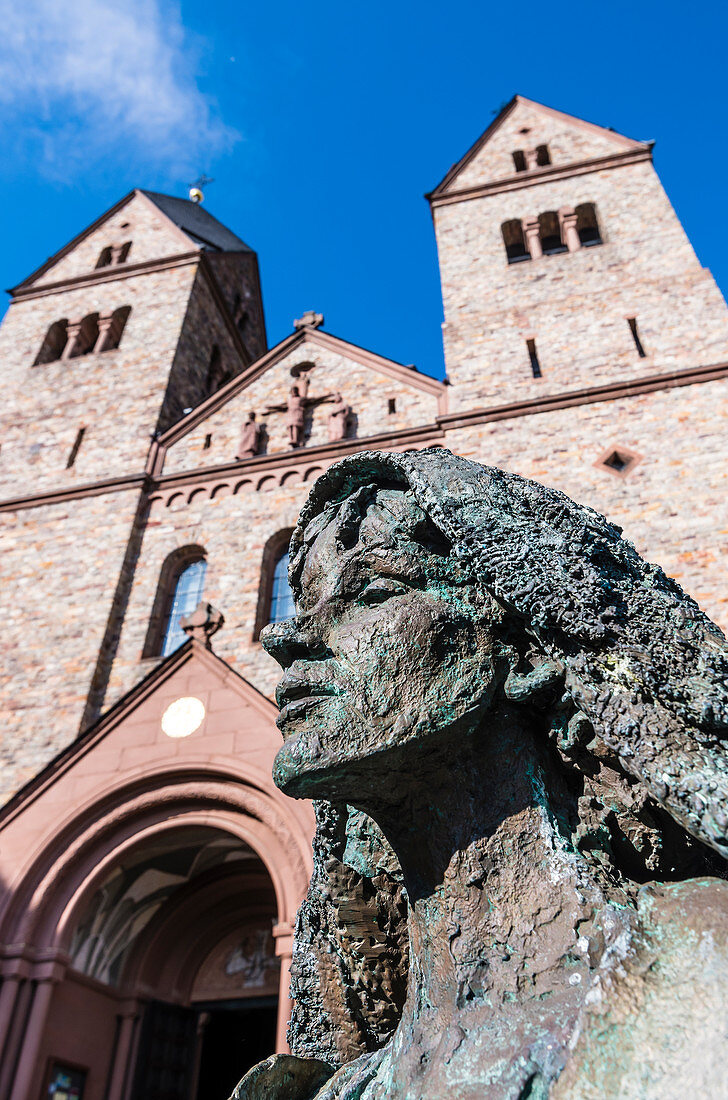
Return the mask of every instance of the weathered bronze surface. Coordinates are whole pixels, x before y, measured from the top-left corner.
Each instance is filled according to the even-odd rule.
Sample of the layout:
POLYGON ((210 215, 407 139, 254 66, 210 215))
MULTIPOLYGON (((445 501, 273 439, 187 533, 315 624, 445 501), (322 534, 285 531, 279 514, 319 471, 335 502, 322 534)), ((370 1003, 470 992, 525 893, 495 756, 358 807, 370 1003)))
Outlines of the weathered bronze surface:
POLYGON ((262 642, 285 669, 277 694, 284 742, 274 766, 277 785, 292 796, 318 800, 314 876, 298 918, 292 982, 295 1001, 289 1036, 293 1060, 270 1059, 242 1080, 235 1097, 455 1100, 637 1100, 728 1096, 728 885, 723 881, 728 853, 728 646, 721 632, 662 570, 643 561, 614 525, 557 492, 433 448, 413 455, 360 454, 336 464, 315 484, 291 542, 291 578, 299 614, 266 630, 262 642))

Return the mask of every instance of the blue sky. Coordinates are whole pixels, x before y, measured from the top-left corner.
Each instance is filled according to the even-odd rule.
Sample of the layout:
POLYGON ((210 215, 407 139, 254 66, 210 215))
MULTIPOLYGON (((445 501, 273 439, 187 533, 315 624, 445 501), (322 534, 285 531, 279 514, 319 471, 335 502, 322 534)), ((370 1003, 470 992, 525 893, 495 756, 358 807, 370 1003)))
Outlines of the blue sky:
POLYGON ((259 252, 269 339, 274 344, 291 330, 293 318, 309 307, 325 313, 327 330, 434 374, 442 375, 441 310, 435 244, 424 192, 432 188, 515 91, 641 139, 656 139, 655 164, 700 257, 724 291, 728 288, 723 202, 728 150, 725 134, 725 54, 728 8, 714 1, 690 6, 673 2, 545 3, 405 2, 356 4, 271 2, 120 0, 0 0, 0 139, 4 153, 2 287, 12 286, 134 185, 185 195, 187 182, 204 172, 216 179, 207 192, 207 207, 259 252))

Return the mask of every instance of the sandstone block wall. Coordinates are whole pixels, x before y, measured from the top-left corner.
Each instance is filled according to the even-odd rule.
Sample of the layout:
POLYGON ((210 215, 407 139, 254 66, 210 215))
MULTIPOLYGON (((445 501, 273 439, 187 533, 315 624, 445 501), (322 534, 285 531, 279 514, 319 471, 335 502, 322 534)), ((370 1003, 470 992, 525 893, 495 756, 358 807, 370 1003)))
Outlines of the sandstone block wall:
POLYGON ((444 343, 452 409, 505 403, 728 359, 728 318, 724 301, 709 272, 701 267, 650 163, 642 162, 494 194, 434 209, 445 314, 444 343), (586 202, 595 202, 604 244, 508 265, 501 230, 503 222, 586 202), (534 379, 525 341, 534 338, 543 376, 534 379), (640 359, 626 318, 636 317, 646 357, 640 359))
POLYGON ((196 272, 178 340, 163 404, 156 427, 161 432, 183 417, 185 408, 193 408, 208 396, 206 384, 213 347, 218 346, 221 358, 221 367, 233 377, 241 372, 245 364, 239 353, 229 330, 212 295, 209 283, 199 267, 196 272))
POLYGON ((100 226, 87 235, 36 280, 34 285, 44 285, 88 274, 95 269, 102 250, 112 244, 132 243, 126 263, 138 263, 170 256, 193 250, 196 244, 186 238, 181 231, 167 221, 150 201, 140 194, 133 194, 127 203, 100 226))
POLYGON ((602 129, 528 101, 520 100, 516 107, 458 175, 451 189, 461 190, 514 176, 515 168, 512 153, 517 150, 532 149, 541 144, 547 144, 552 165, 564 165, 610 155, 630 147, 632 142, 618 134, 610 134, 602 129))
POLYGON ((3 595, 3 628, 0 641, 0 802, 31 778, 77 735, 122 569, 139 496, 137 491, 125 491, 0 514, 0 585, 3 595))
POLYGON ((12 303, 0 329, 0 355, 4 387, 4 399, 0 423, 0 500, 142 471, 165 394, 170 367, 175 357, 195 275, 194 265, 60 291, 49 296, 12 303), (126 305, 132 308, 118 349, 32 366, 50 323, 60 318, 82 316, 95 311, 108 312, 126 305), (82 426, 87 430, 72 469, 65 468, 76 434, 82 426))
POLYGON ((141 659, 162 567, 170 552, 188 545, 201 545, 206 553, 207 563, 204 596, 225 614, 225 626, 214 638, 214 651, 263 692, 271 695, 279 677, 279 667, 253 638, 260 586, 263 551, 269 539, 283 529, 292 528, 311 484, 298 482, 279 486, 271 479, 258 492, 250 482, 234 495, 231 488, 211 499, 208 493, 195 496, 190 502, 181 494, 168 508, 162 498, 154 502, 148 520, 109 687, 105 708, 132 686, 158 663, 158 659, 141 659))

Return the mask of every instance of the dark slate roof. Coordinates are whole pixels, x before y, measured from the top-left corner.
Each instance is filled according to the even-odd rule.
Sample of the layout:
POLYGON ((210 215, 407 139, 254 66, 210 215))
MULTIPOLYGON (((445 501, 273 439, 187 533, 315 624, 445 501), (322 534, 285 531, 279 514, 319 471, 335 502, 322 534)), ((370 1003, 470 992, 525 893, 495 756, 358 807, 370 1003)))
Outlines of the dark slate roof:
POLYGON ((223 251, 252 251, 244 242, 200 205, 189 200, 144 190, 143 194, 149 199, 184 232, 192 237, 197 245, 223 251))

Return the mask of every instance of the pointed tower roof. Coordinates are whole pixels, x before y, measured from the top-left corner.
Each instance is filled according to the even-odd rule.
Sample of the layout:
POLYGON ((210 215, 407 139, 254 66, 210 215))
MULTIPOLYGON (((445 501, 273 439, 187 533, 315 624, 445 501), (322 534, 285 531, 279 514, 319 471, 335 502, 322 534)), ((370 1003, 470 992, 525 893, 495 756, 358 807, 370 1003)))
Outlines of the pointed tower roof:
MULTIPOLYGON (((152 207, 160 224, 167 227, 168 232, 164 238, 163 250, 157 258, 179 252, 244 252, 254 255, 254 251, 241 239, 201 206, 189 200, 141 189, 135 189, 127 194, 51 256, 39 267, 8 292, 14 295, 41 280, 47 283, 49 275, 63 259, 100 230, 120 211, 140 202, 152 207)), ((126 266, 125 271, 132 267, 138 254, 136 249, 131 264, 126 266)))
POLYGON ((155 192, 144 190, 141 192, 149 199, 172 221, 199 246, 222 251, 253 251, 245 242, 220 222, 199 204, 186 199, 155 192))
POLYGON ((537 176, 609 159, 649 156, 652 143, 635 140, 610 129, 565 113, 516 94, 499 112, 487 128, 427 197, 433 201, 447 194, 484 186, 513 176, 516 171, 512 157, 514 150, 547 144, 551 152, 551 162, 520 177, 519 182, 525 184, 537 176))

